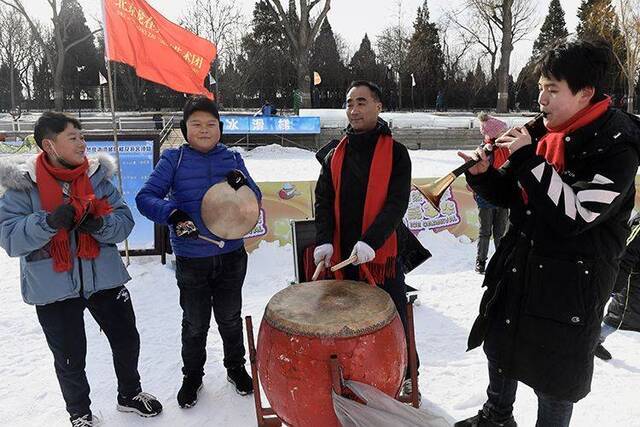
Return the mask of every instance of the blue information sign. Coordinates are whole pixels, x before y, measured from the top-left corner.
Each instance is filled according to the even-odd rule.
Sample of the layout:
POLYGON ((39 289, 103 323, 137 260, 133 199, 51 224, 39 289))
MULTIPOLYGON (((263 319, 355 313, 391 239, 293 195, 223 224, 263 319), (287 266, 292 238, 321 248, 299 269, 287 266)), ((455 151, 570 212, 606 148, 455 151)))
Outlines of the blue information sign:
POLYGON ((280 116, 250 116, 222 115, 221 119, 224 124, 224 134, 320 134, 320 117, 280 116))
MULTIPOLYGON (((127 139, 119 141, 120 163, 124 197, 133 215, 135 225, 129 237, 129 250, 153 250, 155 241, 154 223, 143 216, 137 209, 135 199, 138 192, 147 180, 154 167, 154 140, 141 138, 139 139, 127 139)), ((114 141, 105 139, 97 139, 95 140, 87 140, 87 150, 88 154, 99 152, 106 152, 115 156, 114 141)), ((111 180, 117 188, 118 179, 116 175, 111 180)))

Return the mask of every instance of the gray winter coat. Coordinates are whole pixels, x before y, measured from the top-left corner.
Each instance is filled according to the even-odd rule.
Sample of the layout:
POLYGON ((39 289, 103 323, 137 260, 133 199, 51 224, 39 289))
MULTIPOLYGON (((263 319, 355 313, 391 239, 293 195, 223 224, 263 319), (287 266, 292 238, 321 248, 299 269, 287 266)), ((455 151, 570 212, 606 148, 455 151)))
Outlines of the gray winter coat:
MULTIPOLYGON (((134 226, 132 215, 122 196, 110 181, 116 170, 115 162, 107 155, 90 158, 88 174, 97 198, 107 197, 113 209, 112 213, 104 217, 104 226, 92 235, 100 245, 100 255, 94 260, 74 259, 72 271, 55 272, 47 246, 57 231, 46 223, 46 212, 42 209, 36 182, 35 155, 20 163, 11 158, 0 162, 0 245, 12 257, 20 257, 21 289, 24 301, 29 304, 42 305, 81 296, 88 298, 97 291, 118 287, 130 280, 115 244, 125 240, 134 226)), ((70 238, 72 254, 76 249, 76 236, 73 232, 70 238)))

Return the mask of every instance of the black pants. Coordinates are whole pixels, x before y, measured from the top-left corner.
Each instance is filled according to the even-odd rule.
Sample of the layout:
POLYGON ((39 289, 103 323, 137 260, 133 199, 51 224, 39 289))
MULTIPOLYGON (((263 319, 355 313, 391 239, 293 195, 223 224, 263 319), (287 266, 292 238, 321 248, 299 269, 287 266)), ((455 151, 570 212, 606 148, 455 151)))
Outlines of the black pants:
MULTIPOLYGON (((393 278, 388 278, 380 288, 386 291, 390 296, 393 301, 402 322, 406 334, 407 346, 409 342, 409 335, 407 321, 407 301, 405 275, 402 269, 402 260, 398 259, 396 263, 396 276, 393 278)), ((344 268, 345 279, 350 280, 358 280, 358 270, 356 266, 351 265, 344 268)), ((419 368, 420 363, 416 348, 416 356, 417 368, 419 368)), ((410 373, 407 369, 406 378, 410 378, 410 373)))
MULTIPOLYGON (((483 410, 486 416, 493 421, 500 422, 504 422, 511 418, 516 397, 518 381, 504 377, 497 368, 498 363, 488 357, 489 381, 489 385, 487 389, 487 393, 488 399, 483 406, 483 410)), ((569 426, 573 408, 573 402, 561 400, 550 395, 534 390, 538 398, 538 406, 536 427, 567 427, 569 426)))
POLYGON ((477 260, 482 261, 486 261, 488 252, 490 238, 493 234, 494 244, 496 250, 501 239, 505 233, 508 220, 508 209, 493 207, 491 208, 479 208, 479 218, 480 222, 479 233, 479 238, 477 248, 477 260))
POLYGON ((182 347, 183 371, 185 375, 203 375, 206 358, 206 344, 212 310, 223 344, 225 369, 234 368, 245 364, 241 311, 242 303, 242 288, 247 268, 247 254, 243 246, 238 250, 225 254, 211 257, 193 258, 176 256, 176 277, 180 292, 180 304, 183 310, 182 331, 182 347))
POLYGON ((91 402, 89 396, 90 389, 85 372, 86 348, 86 339, 83 314, 86 307, 106 335, 112 350, 114 367, 118 382, 118 393, 129 397, 138 394, 141 390, 139 373, 137 369, 140 345, 139 335, 135 323, 135 317, 129 294, 126 288, 122 287, 97 292, 88 299, 80 298, 69 299, 41 306, 36 306, 37 315, 54 358, 54 366, 69 415, 80 415, 88 413, 91 402))

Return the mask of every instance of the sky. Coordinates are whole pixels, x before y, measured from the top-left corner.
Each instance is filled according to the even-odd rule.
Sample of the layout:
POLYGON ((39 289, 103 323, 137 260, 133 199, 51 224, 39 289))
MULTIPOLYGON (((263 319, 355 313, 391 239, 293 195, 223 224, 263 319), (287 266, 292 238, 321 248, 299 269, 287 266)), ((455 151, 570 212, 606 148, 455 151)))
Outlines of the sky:
MULTIPOLYGON (((375 44, 375 38, 384 28, 397 22, 398 9, 396 0, 332 0, 331 8, 327 16, 334 32, 339 33, 348 43, 351 54, 355 53, 365 33, 375 44)), ((516 44, 511 60, 511 71, 516 72, 525 64, 531 53, 533 43, 537 37, 541 25, 547 13, 550 0, 531 0, 537 4, 536 9, 538 26, 529 37, 516 44)), ((178 21, 184 8, 180 6, 188 3, 184 0, 146 0, 149 4, 172 21, 178 21)), ((431 21, 439 22, 446 10, 458 7, 462 4, 463 0, 431 0, 428 2, 431 21)), ((580 0, 560 0, 569 32, 574 32, 577 24, 577 10, 581 2, 580 0)), ((100 0, 79 0, 84 10, 91 27, 97 27, 96 20, 101 19, 100 0)), ((412 28, 417 8, 422 5, 423 0, 402 0, 402 20, 408 28, 412 28)), ((42 20, 50 20, 50 11, 46 0, 23 0, 32 14, 42 20)), ((236 4, 241 7, 250 21, 255 0, 235 0, 236 4)), ((282 4, 287 4, 288 0, 282 0, 282 4)))

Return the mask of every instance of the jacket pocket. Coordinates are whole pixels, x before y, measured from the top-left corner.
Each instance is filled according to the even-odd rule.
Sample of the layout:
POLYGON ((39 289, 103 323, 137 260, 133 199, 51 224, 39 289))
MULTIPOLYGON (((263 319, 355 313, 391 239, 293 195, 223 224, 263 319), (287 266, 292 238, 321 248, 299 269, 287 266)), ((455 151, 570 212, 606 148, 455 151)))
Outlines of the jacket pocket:
POLYGON ((57 272, 53 270, 53 258, 47 258, 29 262, 23 259, 22 266, 22 278, 21 282, 22 294, 24 301, 29 304, 41 305, 50 303, 67 298, 76 294, 80 290, 76 288, 72 279, 71 271, 57 272))
POLYGON ((525 313, 534 316, 543 318, 570 325, 584 325, 586 321, 587 311, 585 304, 586 289, 593 273, 589 262, 583 261, 570 261, 533 255, 529 261, 527 277, 527 294, 525 302, 525 313))
MULTIPOLYGON (((115 244, 100 244, 100 254, 91 264, 93 268, 93 292, 111 288, 122 285, 131 279, 123 263, 117 248, 115 244)), ((85 283, 85 289, 91 291, 87 285, 85 283)))

